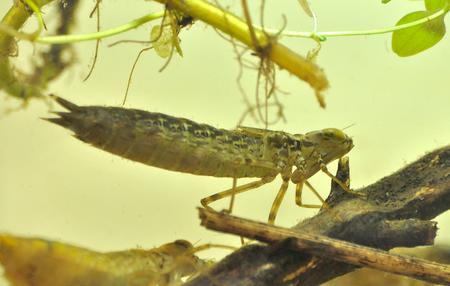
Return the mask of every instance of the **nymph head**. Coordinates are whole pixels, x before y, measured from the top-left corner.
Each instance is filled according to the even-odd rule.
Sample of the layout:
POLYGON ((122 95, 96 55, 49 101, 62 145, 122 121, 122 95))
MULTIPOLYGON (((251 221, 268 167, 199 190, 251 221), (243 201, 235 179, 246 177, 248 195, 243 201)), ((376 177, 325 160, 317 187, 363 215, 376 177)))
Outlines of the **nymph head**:
POLYGON ((326 129, 309 132, 304 135, 305 142, 309 142, 314 144, 314 148, 321 156, 324 162, 330 162, 343 156, 347 153, 354 147, 352 139, 342 131, 338 129, 334 128, 328 128, 326 129))

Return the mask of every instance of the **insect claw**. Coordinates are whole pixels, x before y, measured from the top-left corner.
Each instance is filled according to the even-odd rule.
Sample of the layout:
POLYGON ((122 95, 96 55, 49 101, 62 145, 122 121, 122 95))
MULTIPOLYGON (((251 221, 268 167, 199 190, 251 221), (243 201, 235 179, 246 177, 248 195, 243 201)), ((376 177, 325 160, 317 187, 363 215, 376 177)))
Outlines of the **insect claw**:
POLYGON ((220 211, 221 213, 225 214, 230 215, 231 213, 229 209, 224 209, 220 211))
POLYGON ((228 215, 230 215, 232 212, 228 209, 224 209, 220 212, 228 215))
POLYGON ((209 206, 210 201, 206 200, 208 198, 202 198, 200 202, 202 206, 206 209, 210 210, 214 210, 209 206))

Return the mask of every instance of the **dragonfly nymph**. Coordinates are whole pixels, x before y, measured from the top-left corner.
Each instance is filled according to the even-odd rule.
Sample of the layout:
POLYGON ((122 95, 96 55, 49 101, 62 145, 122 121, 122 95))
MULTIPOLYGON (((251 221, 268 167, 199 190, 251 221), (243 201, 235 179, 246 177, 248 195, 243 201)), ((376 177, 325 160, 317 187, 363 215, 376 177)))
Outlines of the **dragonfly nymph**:
POLYGON ((332 175, 326 168, 327 164, 347 154, 353 147, 352 139, 339 129, 331 128, 300 134, 290 134, 285 132, 245 127, 239 127, 233 130, 219 129, 206 124, 200 124, 188 119, 174 117, 164 114, 120 107, 86 106, 79 106, 59 97, 54 96, 55 100, 69 112, 55 112, 59 117, 45 119, 74 131, 75 137, 96 147, 125 158, 152 166, 169 170, 207 176, 238 178, 254 177, 258 180, 217 193, 201 200, 202 205, 207 207, 214 201, 257 188, 274 180, 276 176, 281 175, 282 183, 269 214, 269 223, 274 223, 280 205, 287 190, 290 181, 296 185, 296 203, 303 207, 319 207, 302 203, 302 189, 304 184, 311 188, 323 203, 323 200, 306 180, 321 170, 322 170, 346 190, 351 192, 348 187, 332 175))

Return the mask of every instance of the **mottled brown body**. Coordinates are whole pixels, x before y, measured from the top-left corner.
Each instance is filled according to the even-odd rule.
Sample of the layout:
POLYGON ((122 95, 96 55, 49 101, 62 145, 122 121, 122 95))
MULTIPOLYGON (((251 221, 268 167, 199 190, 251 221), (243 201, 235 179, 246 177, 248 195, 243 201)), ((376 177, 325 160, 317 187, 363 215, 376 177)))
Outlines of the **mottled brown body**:
POLYGON ((164 114, 147 112, 140 110, 111 107, 92 106, 80 107, 58 98, 59 103, 71 111, 68 113, 59 112, 60 118, 53 118, 48 120, 70 129, 75 132, 75 137, 94 146, 120 156, 152 166, 170 170, 202 175, 221 177, 261 177, 277 174, 273 164, 267 167, 251 164, 261 160, 263 153, 261 138, 216 128, 205 124, 199 124, 187 119, 172 117, 164 114))
MULTIPOLYGON (((318 158, 309 161, 307 157, 317 157, 317 146, 321 143, 310 140, 304 135, 292 135, 285 132, 245 128, 247 129, 228 130, 215 128, 209 125, 197 123, 187 119, 173 117, 168 115, 118 107, 86 106, 77 106, 57 96, 56 100, 71 112, 58 112, 59 118, 46 119, 63 126, 75 132, 75 137, 94 146, 120 156, 149 165, 169 170, 184 172, 199 175, 240 178, 245 177, 274 177, 285 169, 291 167, 300 162, 306 170, 302 178, 311 176, 319 170, 318 158)), ((331 158, 323 156, 322 160, 327 163, 344 155, 339 153, 331 158)))
MULTIPOLYGON (((272 181, 279 173, 284 181, 272 207, 269 221, 273 222, 290 180, 297 185, 296 194, 296 201, 298 205, 306 207, 318 207, 314 205, 306 205, 301 202, 302 187, 304 183, 313 188, 306 180, 321 170, 336 181, 345 189, 347 187, 326 170, 326 164, 345 155, 353 146, 352 139, 338 129, 331 128, 300 134, 290 134, 285 132, 243 127, 232 130, 219 129, 205 124, 200 124, 187 119, 173 117, 168 115, 118 107, 78 106, 56 96, 55 100, 70 112, 56 112, 61 117, 46 119, 52 122, 72 130, 78 139, 119 156, 160 168, 199 175, 234 178, 253 177, 261 178, 261 180, 218 193, 200 201, 205 207, 212 202, 224 197, 251 190, 272 181)), ((314 189, 318 197, 323 200, 314 189)))

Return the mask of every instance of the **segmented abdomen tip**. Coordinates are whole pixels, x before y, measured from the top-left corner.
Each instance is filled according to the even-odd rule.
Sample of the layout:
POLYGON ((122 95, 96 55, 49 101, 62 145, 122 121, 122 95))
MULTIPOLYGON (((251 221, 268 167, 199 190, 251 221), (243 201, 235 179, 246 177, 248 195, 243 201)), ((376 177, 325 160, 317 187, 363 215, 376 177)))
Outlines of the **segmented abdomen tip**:
POLYGON ((64 118, 58 117, 56 118, 42 118, 40 119, 59 125, 68 128, 71 126, 71 123, 67 120, 64 118))
POLYGON ((79 108, 79 106, 67 100, 53 94, 50 94, 50 97, 56 101, 59 104, 68 110, 72 111, 80 109, 79 108))

